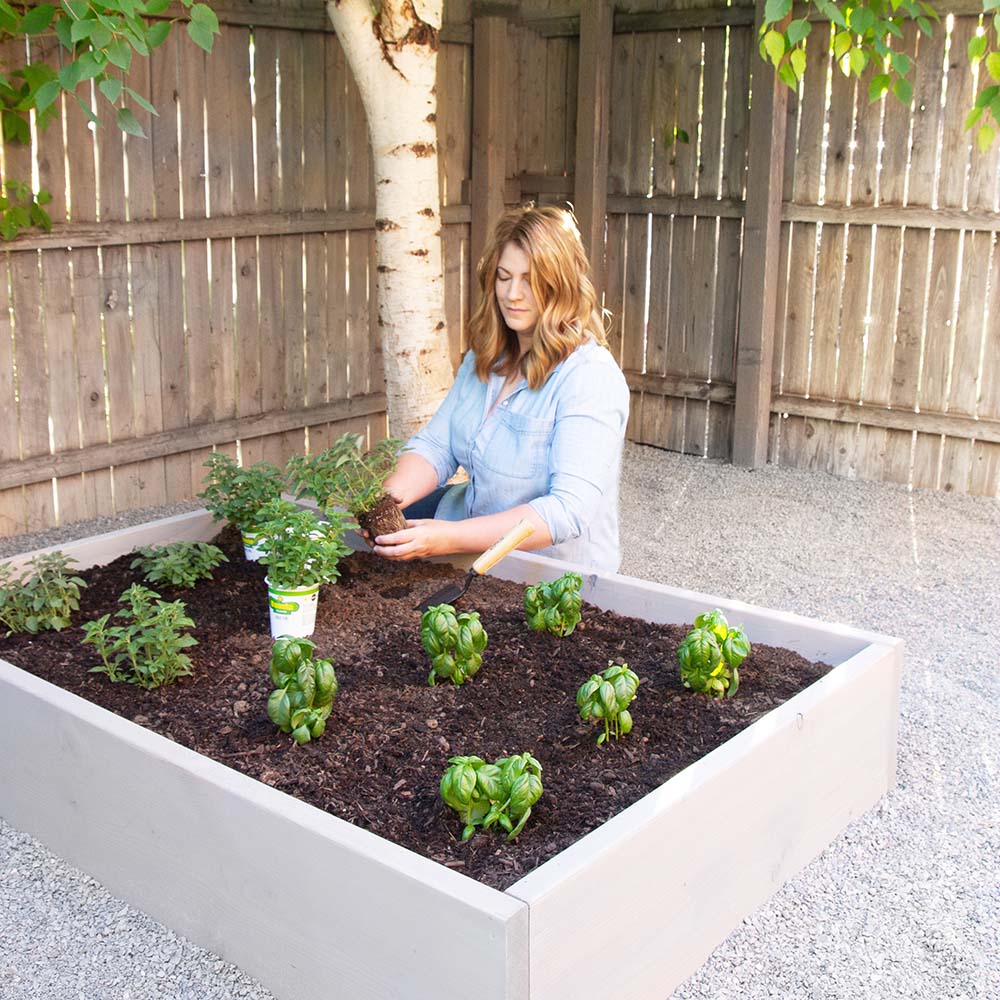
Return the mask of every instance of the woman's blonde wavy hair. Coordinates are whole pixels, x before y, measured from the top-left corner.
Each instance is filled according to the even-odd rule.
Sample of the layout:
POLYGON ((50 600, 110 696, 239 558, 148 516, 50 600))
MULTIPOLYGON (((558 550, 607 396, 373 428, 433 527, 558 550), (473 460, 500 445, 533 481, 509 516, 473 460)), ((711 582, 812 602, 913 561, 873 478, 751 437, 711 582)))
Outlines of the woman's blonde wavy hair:
POLYGON ((499 308, 496 292, 497 263, 506 245, 513 243, 529 257, 530 265, 528 280, 540 314, 529 350, 521 360, 520 367, 531 389, 538 389, 554 368, 589 338, 603 345, 608 343, 586 255, 573 214, 555 207, 524 207, 505 212, 498 220, 491 240, 479 262, 477 272, 481 293, 479 303, 470 320, 470 343, 475 353, 477 374, 484 382, 492 370, 509 376, 518 365, 519 345, 517 335, 507 327, 499 308))

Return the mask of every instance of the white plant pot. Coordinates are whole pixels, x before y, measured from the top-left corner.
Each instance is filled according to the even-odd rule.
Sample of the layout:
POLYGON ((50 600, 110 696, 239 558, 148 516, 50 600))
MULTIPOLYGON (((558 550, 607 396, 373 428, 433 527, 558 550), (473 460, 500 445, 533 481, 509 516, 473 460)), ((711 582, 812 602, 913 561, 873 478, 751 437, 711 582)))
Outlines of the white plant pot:
POLYGON ((268 592, 271 635, 275 638, 282 636, 292 636, 298 638, 306 638, 314 633, 320 584, 301 587, 285 588, 275 588, 265 576, 268 592))
POLYGON ((259 538, 258 534, 245 531, 241 533, 245 557, 249 561, 257 562, 265 554, 263 549, 259 548, 257 544, 259 538))
MULTIPOLYGON (((718 607, 761 643, 779 645, 833 665, 829 673, 501 892, 488 887, 179 745, 0 660, 0 762, 0 815, 171 928, 243 967, 283 1000, 355 999, 477 1000, 663 1000, 747 917, 894 785, 902 642, 890 637, 611 574, 584 574, 583 598, 597 607, 654 622, 688 623, 705 608, 718 607), (739 830, 740 855, 734 865, 719 864, 718 831, 739 830), (266 862, 291 857, 308 874, 290 893, 287 866, 266 862), (581 977, 581 955, 628 955, 628 962, 590 962, 581 977)), ((107 562, 139 546, 183 539, 209 540, 217 529, 203 510, 62 546, 82 567, 107 562)), ((549 580, 576 566, 527 553, 511 553, 493 574, 523 584, 549 580)), ((19 566, 38 552, 13 559, 19 566)))

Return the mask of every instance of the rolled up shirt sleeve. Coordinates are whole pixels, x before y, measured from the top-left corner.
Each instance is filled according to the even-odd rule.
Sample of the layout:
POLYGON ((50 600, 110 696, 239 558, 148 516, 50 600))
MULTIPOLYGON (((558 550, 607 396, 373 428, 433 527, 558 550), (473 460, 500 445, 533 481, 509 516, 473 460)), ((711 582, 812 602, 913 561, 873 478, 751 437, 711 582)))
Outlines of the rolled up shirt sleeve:
POLYGON ((439 486, 444 485, 457 471, 459 464, 454 452, 451 423, 458 401, 470 377, 474 378, 475 357, 470 350, 464 358, 451 388, 435 414, 425 427, 408 440, 404 449, 423 458, 436 470, 439 486))
POLYGON ((610 357, 600 363, 580 365, 569 372, 559 394, 549 455, 549 492, 529 502, 548 527, 554 545, 580 537, 594 518, 602 503, 615 503, 621 456, 629 408, 629 392, 622 372, 610 357))

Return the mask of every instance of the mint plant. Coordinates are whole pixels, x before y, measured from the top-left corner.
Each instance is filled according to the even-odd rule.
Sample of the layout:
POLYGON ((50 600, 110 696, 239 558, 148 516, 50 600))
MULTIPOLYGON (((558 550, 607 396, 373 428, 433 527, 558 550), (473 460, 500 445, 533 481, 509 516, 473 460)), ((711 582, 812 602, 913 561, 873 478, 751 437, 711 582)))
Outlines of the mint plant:
POLYGON ((487 644, 488 637, 482 626, 478 612, 469 612, 456 615, 455 608, 447 603, 429 607, 423 614, 421 620, 421 638, 423 645, 431 660, 432 668, 428 677, 429 685, 434 686, 438 678, 451 680, 458 687, 477 673, 482 663, 482 654, 487 644))
POLYGON ((300 746, 323 735, 339 685, 332 662, 324 659, 313 659, 314 644, 306 638, 281 637, 273 644, 270 668, 270 676, 275 688, 268 700, 268 716, 285 733, 290 733, 300 746))
POLYGON ((457 756, 449 759, 450 766, 443 775, 440 784, 440 794, 446 805, 458 812, 464 823, 462 842, 468 841, 474 834, 477 826, 487 829, 496 824, 506 831, 508 841, 514 840, 521 832, 542 793, 541 765, 529 752, 499 759, 491 764, 476 756, 457 756))
POLYGON ((597 737, 597 745, 604 743, 612 736, 617 740, 631 731, 633 723, 631 715, 628 709, 636 694, 640 681, 638 677, 625 663, 617 664, 609 661, 609 667, 599 674, 594 674, 580 688, 576 696, 581 718, 585 721, 596 719, 603 721, 603 732, 597 737))
POLYGON ((265 503, 279 498, 285 486, 284 474, 272 463, 260 462, 248 467, 241 467, 228 455, 222 452, 213 452, 204 463, 210 472, 203 481, 205 488, 198 496, 215 519, 227 519, 243 532, 254 533, 258 513, 265 503))
POLYGON ((524 595, 524 607, 528 624, 531 629, 538 631, 546 630, 559 637, 571 634, 581 619, 581 596, 582 578, 578 573, 568 572, 555 580, 527 586, 524 595))
POLYGON ((130 568, 141 568, 146 582, 154 584, 166 584, 177 587, 191 588, 201 579, 212 579, 212 570, 223 562, 228 561, 222 551, 214 545, 200 542, 182 541, 162 546, 146 546, 137 550, 139 554, 130 564, 130 568))
POLYGON ((678 650, 682 684, 693 691, 717 698, 734 696, 739 686, 739 666, 751 652, 751 646, 741 626, 731 627, 720 609, 699 615, 678 650))
POLYGON ((19 574, 10 563, 0 564, 0 622, 8 629, 7 634, 26 632, 33 634, 48 630, 60 631, 69 625, 71 613, 79 609, 80 590, 87 586, 83 579, 71 573, 70 566, 74 561, 60 550, 33 557, 25 566, 25 572, 19 574))
POLYGON ((265 552, 261 560, 267 567, 268 582, 272 587, 280 589, 302 587, 333 582, 340 576, 339 561, 353 550, 342 540, 347 526, 343 514, 332 512, 326 521, 322 521, 311 511, 299 509, 295 504, 279 499, 270 501, 260 508, 256 529, 258 536, 257 546, 265 552))
POLYGON ((112 616, 107 614, 82 626, 85 636, 82 643, 94 645, 102 659, 101 664, 91 668, 91 672, 106 674, 112 682, 125 681, 146 689, 155 689, 192 673, 191 659, 181 650, 197 644, 197 640, 185 631, 196 623, 186 614, 186 606, 182 601, 166 602, 159 599, 159 594, 139 584, 134 584, 119 598, 123 607, 114 614, 114 619, 122 619, 122 625, 111 624, 112 616))

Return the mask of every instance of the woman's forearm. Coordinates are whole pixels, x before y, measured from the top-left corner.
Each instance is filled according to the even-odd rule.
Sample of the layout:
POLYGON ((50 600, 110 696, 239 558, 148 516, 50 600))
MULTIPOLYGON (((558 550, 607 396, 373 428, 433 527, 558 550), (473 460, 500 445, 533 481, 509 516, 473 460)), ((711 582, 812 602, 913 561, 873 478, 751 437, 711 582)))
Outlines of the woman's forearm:
POLYGON ((523 504, 505 511, 456 521, 436 521, 444 533, 444 547, 441 554, 456 553, 482 553, 522 519, 527 519, 534 527, 533 533, 517 547, 522 550, 532 550, 549 546, 553 543, 548 527, 531 505, 523 504))
POLYGON ((384 488, 396 501, 399 506, 404 508, 428 495, 438 486, 438 475, 435 469, 426 459, 414 453, 404 452, 399 458, 397 469, 384 481, 384 488))

